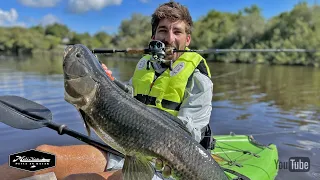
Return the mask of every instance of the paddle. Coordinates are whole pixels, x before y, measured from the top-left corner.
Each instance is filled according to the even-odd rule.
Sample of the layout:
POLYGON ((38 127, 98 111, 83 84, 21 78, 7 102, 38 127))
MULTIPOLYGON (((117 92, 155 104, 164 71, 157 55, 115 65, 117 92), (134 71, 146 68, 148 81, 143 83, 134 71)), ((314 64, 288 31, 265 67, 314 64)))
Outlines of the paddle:
POLYGON ((33 101, 17 96, 0 96, 0 122, 1 122, 14 128, 26 130, 39 129, 37 128, 47 127, 57 131, 59 135, 67 134, 79 140, 96 147, 107 152, 112 153, 121 157, 125 157, 123 154, 115 150, 109 146, 96 141, 85 135, 72 130, 67 128, 64 124, 60 125, 52 122, 52 115, 51 111, 47 108, 33 101))

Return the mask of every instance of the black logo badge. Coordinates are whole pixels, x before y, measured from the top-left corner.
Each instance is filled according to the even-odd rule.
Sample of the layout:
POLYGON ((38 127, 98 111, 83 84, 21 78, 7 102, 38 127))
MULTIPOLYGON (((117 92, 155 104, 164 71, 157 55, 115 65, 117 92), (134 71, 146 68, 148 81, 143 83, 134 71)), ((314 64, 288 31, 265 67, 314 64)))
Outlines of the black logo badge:
POLYGON ((32 149, 30 150, 13 154, 12 153, 9 157, 9 166, 12 167, 33 172, 36 171, 49 168, 54 167, 56 163, 56 159, 55 155, 44 152, 32 149))
POLYGON ((311 164, 310 163, 310 158, 308 157, 290 157, 288 161, 282 161, 276 160, 274 161, 276 166, 276 168, 283 169, 289 169, 290 172, 308 172, 310 169, 311 164))
POLYGON ((307 157, 293 157, 289 158, 289 171, 292 172, 308 172, 310 169, 311 164, 310 163, 310 159, 307 157))

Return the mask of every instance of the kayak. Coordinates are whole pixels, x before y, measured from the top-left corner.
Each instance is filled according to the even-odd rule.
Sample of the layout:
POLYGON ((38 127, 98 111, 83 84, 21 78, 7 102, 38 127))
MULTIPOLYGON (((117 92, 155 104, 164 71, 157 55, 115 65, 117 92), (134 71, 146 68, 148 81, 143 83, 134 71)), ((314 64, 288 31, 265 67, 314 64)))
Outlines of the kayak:
POLYGON ((214 140, 214 147, 211 151, 212 156, 217 162, 224 170, 229 179, 237 179, 264 180, 274 180, 278 173, 278 169, 275 164, 278 159, 278 151, 276 145, 272 144, 266 145, 261 144, 255 140, 252 136, 244 135, 234 135, 219 135, 213 136, 214 140))
POLYGON ((276 145, 272 144, 266 145, 261 144, 255 140, 252 136, 242 135, 217 135, 213 136, 214 140, 214 147, 211 151, 212 156, 223 169, 230 180, 240 178, 244 179, 257 180, 273 180, 277 176, 278 170, 275 164, 278 159, 278 151, 276 145))

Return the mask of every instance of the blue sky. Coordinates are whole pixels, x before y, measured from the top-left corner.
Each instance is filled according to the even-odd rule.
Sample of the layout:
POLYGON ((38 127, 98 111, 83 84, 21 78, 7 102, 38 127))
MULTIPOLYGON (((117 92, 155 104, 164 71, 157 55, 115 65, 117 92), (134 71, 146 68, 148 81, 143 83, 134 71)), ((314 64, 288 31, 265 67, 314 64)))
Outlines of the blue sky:
MULTIPOLYGON (((28 27, 40 24, 45 26, 45 25, 57 22, 67 25, 72 30, 80 33, 87 32, 93 34, 99 31, 104 31, 111 34, 117 32, 120 24, 123 19, 130 19, 132 13, 139 13, 150 16, 158 5, 168 1, 160 0, 2 0, 0 3, 0 26, 21 26, 28 27)), ((285 11, 290 11, 294 5, 302 0, 182 0, 178 1, 189 8, 192 18, 196 20, 200 17, 205 15, 212 9, 225 12, 236 12, 244 8, 255 4, 262 8, 262 13, 264 17, 269 18, 285 11)), ((317 0, 304 0, 310 4, 314 4, 317 0)))

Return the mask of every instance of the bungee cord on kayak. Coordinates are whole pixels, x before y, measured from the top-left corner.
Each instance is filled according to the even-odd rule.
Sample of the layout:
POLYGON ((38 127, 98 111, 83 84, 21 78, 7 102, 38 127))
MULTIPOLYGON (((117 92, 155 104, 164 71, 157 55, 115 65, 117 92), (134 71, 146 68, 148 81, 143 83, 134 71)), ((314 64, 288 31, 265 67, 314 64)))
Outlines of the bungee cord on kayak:
MULTIPOLYGON (((215 156, 227 162, 227 164, 231 166, 234 165, 239 166, 237 167, 242 167, 242 165, 236 161, 244 155, 251 155, 254 157, 258 158, 261 157, 257 154, 248 150, 244 150, 238 147, 231 145, 227 143, 221 142, 217 142, 219 143, 214 142, 214 147, 212 148, 217 148, 221 150, 222 152, 226 157, 226 159, 218 155, 220 154, 212 154, 215 156), (225 150, 237 152, 242 152, 242 154, 241 154, 237 157, 230 158, 225 150), (224 147, 222 146, 223 144, 224 146, 224 147)), ((248 140, 253 144, 259 147, 271 149, 270 147, 262 144, 258 142, 254 139, 252 135, 248 136, 248 140)), ((234 133, 230 133, 231 137, 232 136, 236 135, 234 133)))

